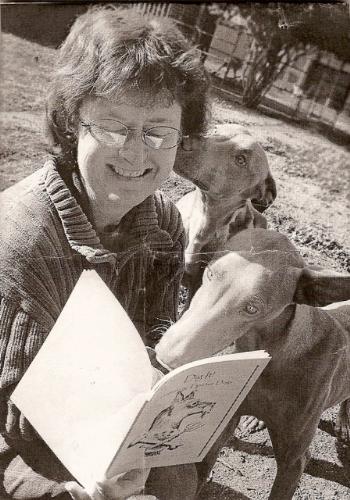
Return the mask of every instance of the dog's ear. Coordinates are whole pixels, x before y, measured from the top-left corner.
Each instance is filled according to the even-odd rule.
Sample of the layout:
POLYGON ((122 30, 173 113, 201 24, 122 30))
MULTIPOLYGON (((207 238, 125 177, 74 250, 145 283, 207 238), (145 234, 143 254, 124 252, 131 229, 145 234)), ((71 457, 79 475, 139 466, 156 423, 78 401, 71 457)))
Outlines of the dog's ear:
POLYGON ((187 399, 185 400, 191 399, 189 400, 194 399, 195 393, 193 390, 192 392, 187 395, 185 399, 187 399))
POLYGON ((317 270, 306 267, 302 269, 296 288, 293 300, 299 304, 304 304, 319 307, 325 306, 335 302, 345 301, 350 299, 350 275, 341 274, 328 270, 317 270))
POLYGON ((174 403, 175 402, 179 403, 184 401, 185 399, 185 398, 184 394, 180 391, 178 391, 174 399, 174 403))

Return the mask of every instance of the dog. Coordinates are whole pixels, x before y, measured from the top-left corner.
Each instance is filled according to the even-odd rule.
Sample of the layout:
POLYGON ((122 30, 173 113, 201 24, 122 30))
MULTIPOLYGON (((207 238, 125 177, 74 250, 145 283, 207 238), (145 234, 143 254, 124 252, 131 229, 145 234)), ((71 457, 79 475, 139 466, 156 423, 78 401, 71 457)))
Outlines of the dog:
POLYGON ((179 148, 174 167, 175 173, 195 183, 196 189, 188 193, 178 201, 177 206, 181 214, 187 238, 184 284, 189 290, 189 301, 198 287, 203 270, 198 255, 221 248, 232 235, 241 230, 250 227, 267 227, 266 219, 261 213, 269 207, 276 197, 276 185, 269 168, 267 157, 261 145, 241 126, 234 124, 222 124, 216 126, 209 135, 184 138, 182 148, 179 148))
POLYGON ((269 498, 273 500, 287 500, 292 498, 309 457, 308 449, 316 430, 322 413, 329 407, 341 403, 337 426, 341 436, 349 436, 350 422, 350 361, 350 275, 322 270, 315 270, 307 266, 290 241, 280 233, 259 228, 241 231, 226 243, 226 250, 212 257, 203 275, 203 282, 183 316, 166 331, 156 348, 157 358, 173 369, 181 364, 212 355, 234 343, 236 350, 240 352, 265 349, 273 358, 248 395, 230 424, 202 464, 202 478, 208 473, 225 441, 232 433, 241 415, 253 415, 265 422, 270 435, 277 464, 277 473, 269 498))

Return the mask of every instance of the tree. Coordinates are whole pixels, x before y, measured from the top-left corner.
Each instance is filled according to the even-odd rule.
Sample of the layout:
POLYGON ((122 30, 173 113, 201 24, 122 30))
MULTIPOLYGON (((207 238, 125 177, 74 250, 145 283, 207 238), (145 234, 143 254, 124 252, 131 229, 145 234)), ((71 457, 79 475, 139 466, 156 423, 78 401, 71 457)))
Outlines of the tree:
POLYGON ((181 4, 173 3, 170 7, 170 15, 178 21, 181 29, 185 36, 201 50, 201 60, 204 64, 216 27, 217 22, 223 12, 219 11, 217 13, 211 12, 210 4, 181 4))
POLYGON ((346 4, 316 4, 312 3, 294 4, 286 8, 286 4, 274 3, 263 4, 259 3, 237 4, 211 4, 211 14, 221 15, 221 20, 230 25, 235 25, 238 16, 244 20, 248 33, 251 38, 251 43, 242 80, 243 90, 243 103, 248 107, 256 107, 279 75, 290 65, 306 52, 325 50, 336 53, 342 60, 350 60, 349 15, 346 4))

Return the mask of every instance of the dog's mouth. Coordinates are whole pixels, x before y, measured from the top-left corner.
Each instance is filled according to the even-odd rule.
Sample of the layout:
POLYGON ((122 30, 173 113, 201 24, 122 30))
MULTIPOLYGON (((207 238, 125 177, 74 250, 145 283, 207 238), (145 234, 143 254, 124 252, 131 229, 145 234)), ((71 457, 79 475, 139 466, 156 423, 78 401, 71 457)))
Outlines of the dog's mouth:
POLYGON ((216 193, 217 192, 211 190, 203 183, 202 182, 195 179, 192 180, 192 181, 201 191, 205 193, 209 196, 215 199, 223 199, 227 198, 227 194, 222 192, 216 193))
POLYGON ((193 183, 200 189, 203 191, 208 192, 209 192, 209 188, 203 183, 200 181, 196 179, 193 179, 193 183))

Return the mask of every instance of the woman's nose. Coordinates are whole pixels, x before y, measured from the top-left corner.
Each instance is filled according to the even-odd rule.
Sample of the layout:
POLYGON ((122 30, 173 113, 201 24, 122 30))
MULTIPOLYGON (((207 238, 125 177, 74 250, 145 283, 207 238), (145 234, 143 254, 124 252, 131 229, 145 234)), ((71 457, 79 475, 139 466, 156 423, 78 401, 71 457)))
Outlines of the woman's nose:
POLYGON ((129 130, 128 135, 124 144, 119 149, 119 154, 122 158, 136 166, 141 166, 144 164, 147 154, 147 148, 142 139, 141 132, 138 130, 129 130))

